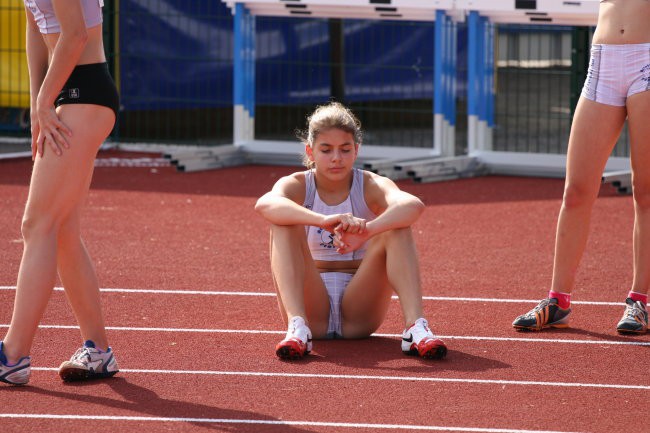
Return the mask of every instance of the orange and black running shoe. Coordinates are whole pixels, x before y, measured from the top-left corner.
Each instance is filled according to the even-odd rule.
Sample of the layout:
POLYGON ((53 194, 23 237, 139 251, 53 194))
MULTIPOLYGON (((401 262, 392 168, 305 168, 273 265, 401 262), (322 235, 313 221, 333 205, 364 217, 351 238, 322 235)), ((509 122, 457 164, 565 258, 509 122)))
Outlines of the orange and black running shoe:
POLYGON ((512 325, 517 330, 526 330, 539 331, 545 328, 553 327, 554 328, 564 328, 568 327, 569 317, 571 310, 570 308, 564 309, 560 308, 556 298, 546 298, 530 311, 516 318, 512 325))

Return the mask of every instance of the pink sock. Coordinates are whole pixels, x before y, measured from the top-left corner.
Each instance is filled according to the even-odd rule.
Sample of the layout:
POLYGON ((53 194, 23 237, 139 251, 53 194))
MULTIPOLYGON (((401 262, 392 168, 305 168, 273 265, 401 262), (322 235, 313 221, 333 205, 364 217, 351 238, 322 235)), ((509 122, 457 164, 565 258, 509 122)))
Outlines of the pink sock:
POLYGON ((648 297, 648 295, 646 294, 630 291, 627 296, 636 302, 636 301, 640 301, 645 305, 647 305, 648 297))
POLYGON ((570 293, 566 293, 556 292, 552 290, 550 290, 548 296, 550 298, 556 298, 558 301, 558 306, 563 309, 566 309, 570 307, 571 295, 570 293))

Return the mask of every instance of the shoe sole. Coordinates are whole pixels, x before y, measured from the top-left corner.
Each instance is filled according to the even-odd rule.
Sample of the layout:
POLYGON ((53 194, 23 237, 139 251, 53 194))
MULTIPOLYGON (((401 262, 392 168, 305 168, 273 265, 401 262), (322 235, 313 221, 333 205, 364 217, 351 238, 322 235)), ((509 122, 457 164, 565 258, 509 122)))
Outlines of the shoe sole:
POLYGON ((621 329, 617 328, 617 332, 621 334, 627 334, 638 335, 645 334, 647 333, 647 329, 634 330, 630 329, 621 329))
POLYGON ((430 349, 423 354, 419 354, 422 358, 427 359, 442 359, 446 356, 447 352, 447 348, 444 346, 438 346, 431 349, 430 349))
POLYGON ((569 325, 567 324, 548 324, 546 325, 545 325, 540 328, 533 326, 529 326, 513 325, 513 328, 518 331, 540 331, 544 329, 552 328, 565 329, 569 327, 569 325))
POLYGON ((90 371, 83 369, 70 368, 60 369, 59 374, 60 378, 65 382, 73 382, 91 380, 109 378, 115 375, 118 371, 106 373, 91 373, 90 371))
POLYGON ((284 344, 276 346, 276 354, 280 359, 287 360, 298 360, 302 358, 310 352, 308 351, 302 351, 298 346, 298 344, 292 341, 288 341, 284 344))
POLYGON ((403 351, 404 354, 410 356, 416 356, 420 357, 424 359, 442 359, 446 357, 447 353, 447 347, 443 345, 437 345, 427 349, 424 353, 420 353, 417 349, 407 350, 409 351, 403 351))

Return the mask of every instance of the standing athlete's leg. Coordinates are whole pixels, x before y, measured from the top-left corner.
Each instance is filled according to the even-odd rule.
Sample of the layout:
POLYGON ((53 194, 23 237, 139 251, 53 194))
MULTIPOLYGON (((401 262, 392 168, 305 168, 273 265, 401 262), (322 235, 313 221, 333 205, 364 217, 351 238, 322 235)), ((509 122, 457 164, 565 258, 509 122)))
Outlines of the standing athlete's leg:
POLYGON ((549 297, 532 310, 516 319, 512 326, 519 330, 539 330, 549 327, 567 327, 569 310, 568 297, 574 286, 575 276, 587 242, 592 207, 600 189, 602 173, 608 158, 618 138, 626 117, 625 107, 612 106, 594 102, 581 96, 578 103, 572 125, 568 146, 566 176, 563 200, 558 219, 556 235, 553 273, 551 291, 561 296, 565 294, 566 304, 561 303, 557 298, 549 297))
POLYGON ((648 324, 647 301, 648 289, 650 285, 650 169, 650 121, 650 90, 630 96, 627 101, 628 115, 628 124, 631 146, 631 162, 634 199, 635 219, 633 237, 634 269, 632 288, 626 299, 626 307, 623 317, 617 325, 617 330, 622 333, 646 333, 648 324))
POLYGON ((43 157, 36 157, 22 227, 24 242, 24 250, 19 271, 14 309, 11 324, 4 340, 4 351, 10 361, 28 355, 40 320, 45 309, 55 282, 57 265, 57 239, 60 226, 85 198, 96 152, 98 147, 95 143, 101 143, 107 132, 88 128, 86 124, 68 124, 74 135, 68 138, 70 149, 65 150, 62 156, 56 155, 47 148, 43 157))
POLYGON ((556 292, 570 293, 574 285, 576 272, 587 242, 592 207, 599 193, 603 170, 623 127, 626 115, 626 108, 601 104, 581 97, 577 108, 571 130, 568 149, 566 177, 563 201, 558 220, 552 284, 552 290, 556 292))
POLYGON ((80 327, 82 339, 93 341, 100 350, 107 350, 108 346, 100 299, 99 286, 94 266, 82 240, 80 230, 81 215, 92 178, 94 157, 99 148, 112 129, 115 120, 112 110, 98 105, 71 105, 59 106, 59 115, 62 121, 74 129, 79 145, 87 147, 90 160, 90 164, 86 167, 86 177, 83 181, 83 194, 76 206, 61 223, 58 233, 57 244, 57 260, 59 276, 63 284, 68 301, 72 308, 80 327))

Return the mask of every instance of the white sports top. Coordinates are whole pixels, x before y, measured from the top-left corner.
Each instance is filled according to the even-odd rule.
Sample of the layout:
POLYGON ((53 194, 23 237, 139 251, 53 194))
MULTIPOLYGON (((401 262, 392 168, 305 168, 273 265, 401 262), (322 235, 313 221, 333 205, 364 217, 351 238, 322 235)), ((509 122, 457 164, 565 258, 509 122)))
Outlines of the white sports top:
MULTIPOLYGON (((51 0, 24 0, 24 4, 32 13, 41 33, 48 34, 61 32, 60 24, 55 14, 51 0)), ((102 14, 103 0, 80 0, 85 21, 86 28, 90 28, 102 23, 102 14)))
MULTIPOLYGON (((327 205, 320 198, 315 183, 315 178, 313 170, 305 170, 306 190, 305 201, 303 206, 315 212, 325 215, 344 213, 351 213, 356 217, 369 221, 377 217, 368 207, 364 197, 364 176, 362 170, 353 168, 353 182, 349 195, 342 203, 332 206, 327 205)), ((367 248, 366 244, 354 252, 343 254, 339 254, 333 244, 333 235, 326 230, 312 226, 306 227, 308 245, 314 260, 332 261, 337 260, 353 260, 362 259, 367 248)))

